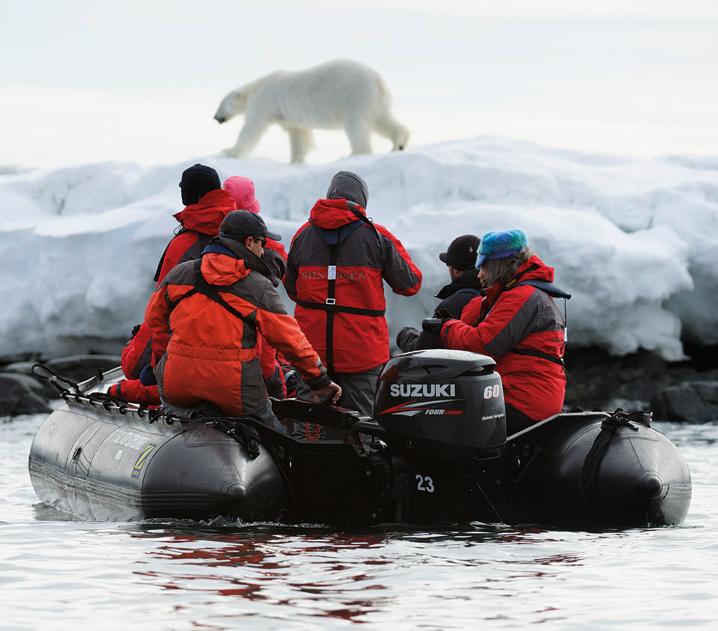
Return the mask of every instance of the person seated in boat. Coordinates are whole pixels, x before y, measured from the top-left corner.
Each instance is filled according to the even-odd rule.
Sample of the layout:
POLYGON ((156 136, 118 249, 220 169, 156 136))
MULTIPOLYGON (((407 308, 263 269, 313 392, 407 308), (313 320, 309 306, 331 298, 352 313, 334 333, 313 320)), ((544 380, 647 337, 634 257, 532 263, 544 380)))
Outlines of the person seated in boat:
MULTIPOLYGON (((433 314, 434 318, 448 318, 459 319, 464 307, 472 300, 481 294, 481 286, 475 264, 476 262, 480 239, 473 235, 462 235, 452 241, 446 251, 439 254, 439 259, 447 265, 451 282, 443 287, 436 295, 441 301, 437 306, 433 314)), ((412 327, 405 327, 397 335, 396 344, 403 352, 442 347, 441 341, 437 335, 424 331, 420 332, 412 327)))
MULTIPOLYGON (((231 192, 223 189, 219 176, 215 169, 199 163, 184 170, 179 185, 184 209, 173 216, 179 223, 178 230, 167 246, 158 264, 154 279, 157 287, 173 267, 182 262, 199 258, 202 251, 218 233, 220 225, 225 216, 237 208, 235 198, 231 192)), ((154 406, 160 405, 160 397, 150 363, 152 352, 152 336, 148 326, 144 322, 133 329, 132 336, 122 351, 121 364, 126 379, 112 386, 107 392, 112 396, 131 402, 154 406)), ((250 185, 243 183, 243 201, 251 205, 250 185)), ((250 180, 246 180, 251 186, 251 193, 253 198, 254 187, 250 180)))
MULTIPOLYGON (((262 372, 269 395, 275 398, 286 398, 288 394, 285 377, 286 361, 265 339, 258 341, 260 349, 260 361, 262 372)), ((222 186, 231 195, 234 200, 237 210, 244 210, 257 214, 261 212, 261 206, 256 197, 254 182, 250 178, 239 176, 233 176, 226 179, 222 186)), ((287 254, 282 244, 272 239, 267 239, 264 249, 263 258, 272 271, 274 277, 279 283, 283 279, 286 270, 287 254)))
POLYGON ((271 426, 279 425, 273 413, 261 373, 258 348, 259 334, 283 354, 298 371, 310 388, 315 402, 336 402, 341 395, 341 388, 331 381, 319 357, 307 340, 293 317, 287 314, 271 278, 271 270, 262 259, 263 247, 268 237, 280 241, 280 236, 270 232, 260 216, 247 211, 233 211, 223 220, 218 237, 204 250, 200 259, 179 264, 171 270, 151 297, 145 315, 145 321, 166 353, 156 362, 155 371, 163 403, 183 408, 195 408, 209 402, 227 415, 257 418, 271 426))
MULTIPOLYGON (((236 204, 232 196, 222 188, 219 176, 213 168, 198 163, 184 170, 179 185, 184 209, 173 216, 181 225, 167 246, 158 264, 154 279, 157 287, 170 270, 179 263, 198 258, 203 249, 218 232, 220 224, 226 215, 236 209, 236 204)), ((108 389, 108 394, 127 401, 148 405, 160 405, 160 396, 150 364, 152 352, 152 336, 149 328, 144 322, 134 328, 131 338, 122 351, 121 364, 126 379, 108 389)))
POLYGON ((566 380, 563 362, 565 347, 565 318, 547 291, 554 278, 554 271, 529 249, 526 235, 520 229, 501 232, 489 232, 482 237, 476 264, 485 295, 468 303, 464 309, 460 320, 451 319, 441 324, 440 335, 445 348, 471 351, 491 356, 497 363, 497 371, 502 378, 506 408, 508 434, 512 434, 561 411, 565 396, 566 380))

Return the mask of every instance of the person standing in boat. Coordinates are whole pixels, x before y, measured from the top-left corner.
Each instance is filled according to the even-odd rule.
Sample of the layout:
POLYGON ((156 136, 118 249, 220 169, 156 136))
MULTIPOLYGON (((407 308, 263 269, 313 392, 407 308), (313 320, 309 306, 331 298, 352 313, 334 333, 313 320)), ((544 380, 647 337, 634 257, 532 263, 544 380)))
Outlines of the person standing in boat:
POLYGON ((389 358, 389 338, 385 315, 384 279, 395 293, 407 296, 415 295, 421 287, 422 275, 399 240, 383 226, 374 223, 365 215, 369 189, 363 179, 354 173, 341 171, 332 178, 326 198, 317 201, 311 211, 309 220, 300 228, 292 240, 284 283, 289 297, 296 303, 295 316, 306 336, 322 358, 331 377, 342 386, 344 393, 339 405, 359 411, 362 415, 371 415, 377 378, 383 365, 389 358))
POLYGON ((477 263, 481 282, 485 290, 485 297, 472 300, 464 309, 460 320, 452 319, 441 323, 440 334, 445 348, 471 351, 491 356, 497 363, 496 371, 501 375, 504 390, 508 433, 512 434, 561 411, 565 397, 566 380, 563 362, 565 347, 565 319, 551 296, 561 291, 552 286, 554 269, 546 265, 529 248, 526 236, 520 229, 501 232, 489 232, 482 237, 477 263))
POLYGON ((255 417, 271 426, 279 426, 269 401, 261 373, 257 342, 260 334, 298 370, 310 388, 315 402, 336 402, 341 395, 341 388, 331 381, 318 355, 312 348, 295 320, 285 312, 279 295, 271 279, 273 273, 261 258, 266 239, 281 240, 280 236, 269 231, 260 216, 247 211, 233 211, 223 220, 218 237, 203 251, 201 259, 180 264, 170 271, 151 297, 144 318, 155 337, 167 351, 161 358, 156 357, 155 371, 163 403, 183 408, 194 408, 208 402, 230 416, 255 417))
MULTIPOLYGON (((220 224, 226 215, 237 208, 234 198, 222 188, 220 179, 215 169, 205 165, 197 163, 183 171, 179 185, 184 209, 173 216, 180 223, 178 230, 167 246, 158 264, 154 278, 157 287, 168 273, 178 263, 199 258, 203 249, 218 233, 220 224)), ((155 378, 151 370, 152 336, 149 328, 144 322, 133 329, 132 336, 122 351, 121 364, 126 379, 112 386, 107 393, 127 401, 148 405, 160 405, 160 400, 155 378)))
MULTIPOLYGON (((473 235, 462 235, 452 241, 446 251, 439 254, 439 259, 447 265, 451 282, 443 287, 436 296, 442 301, 437 305, 433 315, 434 318, 448 318, 459 319, 464 307, 472 300, 481 294, 481 284, 478 277, 479 273, 475 267, 480 239, 473 235)), ((442 343, 438 335, 418 330, 412 327, 405 327, 397 335, 396 344, 403 352, 442 347, 442 343)))

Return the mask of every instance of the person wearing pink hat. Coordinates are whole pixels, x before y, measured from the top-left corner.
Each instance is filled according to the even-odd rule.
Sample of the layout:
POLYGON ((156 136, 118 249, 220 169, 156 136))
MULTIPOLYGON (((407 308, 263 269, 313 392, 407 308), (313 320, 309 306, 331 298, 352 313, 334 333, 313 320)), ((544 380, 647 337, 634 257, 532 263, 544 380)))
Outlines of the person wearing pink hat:
MULTIPOLYGON (((260 213, 261 207, 260 202, 256 199, 255 186, 251 179, 241 176, 232 176, 225 180, 223 187, 226 192, 234 199, 238 210, 246 210, 256 214, 260 213)), ((282 244, 272 239, 268 239, 265 248, 265 252, 268 250, 278 253, 286 264, 287 259, 287 254, 282 244)))
POLYGON ((256 214, 260 212, 261 208, 260 204, 255 195, 255 186, 252 180, 248 178, 240 176, 233 176, 225 180, 223 187, 231 196, 235 201, 238 210, 246 210, 256 214))
MULTIPOLYGON (((289 365, 282 356, 265 340, 261 339, 258 344, 260 351, 260 366, 270 395, 279 398, 284 398, 287 394, 287 388, 282 365, 289 365)), ((234 199, 237 210, 245 210, 258 215, 262 207, 256 198, 255 185, 251 179, 241 176, 233 176, 226 179, 223 184, 224 190, 234 199)), ((286 266, 287 254, 282 243, 267 237, 263 257, 278 281, 282 280, 286 266)))

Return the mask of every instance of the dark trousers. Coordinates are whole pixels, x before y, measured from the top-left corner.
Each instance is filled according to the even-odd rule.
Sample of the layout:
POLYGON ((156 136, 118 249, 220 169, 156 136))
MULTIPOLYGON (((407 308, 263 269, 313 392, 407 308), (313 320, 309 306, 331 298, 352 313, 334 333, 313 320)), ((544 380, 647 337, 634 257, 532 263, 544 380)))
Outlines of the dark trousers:
POLYGON ((359 373, 337 373, 332 376, 334 381, 342 387, 342 395, 338 402, 338 405, 345 408, 356 410, 363 416, 372 416, 373 412, 374 398, 376 390, 377 379, 383 367, 383 365, 371 370, 359 373))

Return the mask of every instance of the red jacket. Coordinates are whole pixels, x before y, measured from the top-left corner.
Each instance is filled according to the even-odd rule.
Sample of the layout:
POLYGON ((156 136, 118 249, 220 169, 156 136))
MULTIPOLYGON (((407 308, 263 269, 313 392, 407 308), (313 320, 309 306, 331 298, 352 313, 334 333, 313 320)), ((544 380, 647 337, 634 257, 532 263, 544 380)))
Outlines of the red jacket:
MULTIPOLYGON (((218 232, 221 222, 228 213, 236 209, 234 200, 224 189, 217 189, 207 193, 201 197, 198 203, 190 205, 174 215, 182 227, 179 233, 172 238, 161 258, 155 276, 156 285, 160 284, 169 271, 182 262, 199 258, 203 249, 218 232)), ((153 342, 150 328, 143 322, 122 351, 122 366, 124 374, 128 379, 113 387, 111 394, 128 401, 144 404, 160 405, 160 401, 156 386, 145 386, 139 382, 139 372, 149 363, 153 352, 159 355, 165 341, 153 342)))
POLYGON ((224 189, 217 189, 207 193, 201 197, 198 203, 190 205, 174 215, 182 227, 178 234, 170 241, 161 259, 156 273, 155 280, 159 285, 169 271, 182 262, 199 258, 203 249, 209 244, 210 240, 218 234, 220 226, 225 216, 236 209, 235 201, 224 189))
POLYGON ((491 356, 497 363, 497 371, 502 377, 506 402, 533 420, 538 421, 560 412, 564 401, 566 381, 565 372, 561 363, 565 348, 564 336, 565 324, 563 315, 551 297, 539 288, 519 283, 530 280, 553 281, 554 269, 545 265, 538 257, 532 256, 518 271, 514 279, 505 288, 497 284, 488 289, 486 297, 473 299, 463 310, 460 320, 448 320, 442 328, 441 335, 446 348, 471 351, 491 356))
POLYGON ((295 316, 310 342, 327 366, 330 373, 354 373, 367 371, 383 364, 389 359, 389 340, 385 314, 384 279, 397 294, 409 296, 417 293, 421 287, 422 275, 399 240, 384 227, 368 221, 364 208, 343 199, 320 199, 311 210, 309 221, 302 226, 292 240, 284 283, 288 294, 296 303, 295 316), (332 249, 336 259, 332 266, 332 249))
POLYGON ((285 313, 280 297, 270 281, 256 270, 260 269, 259 260, 241 245, 228 239, 220 238, 221 246, 215 246, 198 261, 185 262, 173 269, 153 295, 146 310, 145 319, 155 335, 170 337, 167 351, 155 368, 160 388, 169 403, 183 407, 194 407, 204 401, 213 403, 226 414, 236 416, 250 415, 266 405, 267 394, 260 367, 258 343, 261 336, 284 354, 299 371, 310 387, 322 387, 330 383, 324 368, 294 319, 285 313), (217 290, 225 306, 201 292, 202 279, 217 290))

